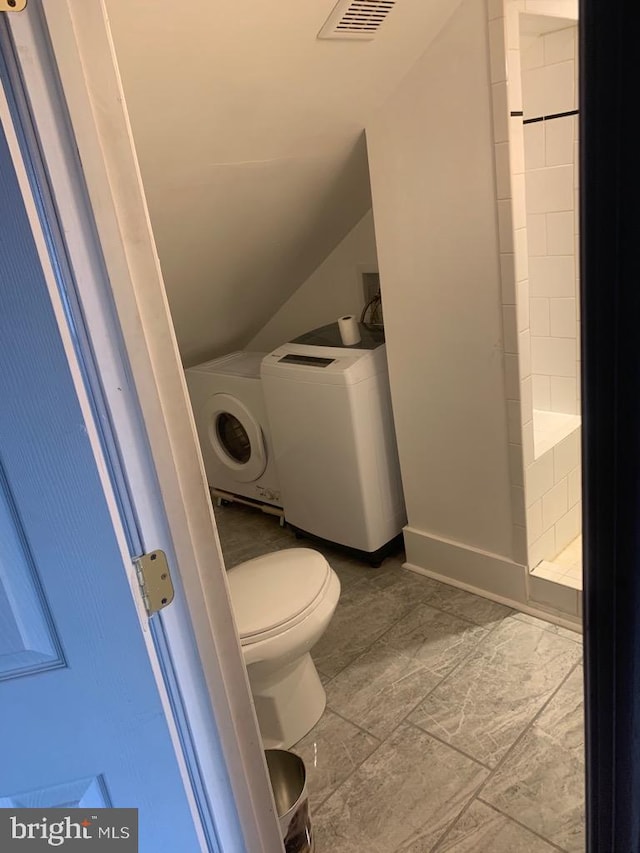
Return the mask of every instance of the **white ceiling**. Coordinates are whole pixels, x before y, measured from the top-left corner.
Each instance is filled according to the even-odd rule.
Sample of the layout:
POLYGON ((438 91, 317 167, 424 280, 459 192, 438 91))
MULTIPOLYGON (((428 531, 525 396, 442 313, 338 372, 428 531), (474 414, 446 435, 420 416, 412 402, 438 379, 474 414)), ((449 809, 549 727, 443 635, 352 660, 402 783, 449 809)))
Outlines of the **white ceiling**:
POLYGON ((183 361, 187 364, 244 346, 368 210, 370 197, 364 128, 370 115, 389 95, 427 47, 460 0, 399 0, 373 41, 321 41, 315 37, 334 7, 334 0, 188 0, 106 0, 157 243, 183 361))

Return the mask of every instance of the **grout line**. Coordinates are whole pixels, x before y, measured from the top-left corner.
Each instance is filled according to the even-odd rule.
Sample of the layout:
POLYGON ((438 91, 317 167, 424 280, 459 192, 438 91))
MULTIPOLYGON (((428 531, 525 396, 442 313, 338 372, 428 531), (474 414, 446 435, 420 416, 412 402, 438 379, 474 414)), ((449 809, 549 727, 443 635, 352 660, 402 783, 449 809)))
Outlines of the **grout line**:
POLYGON ((372 647, 387 633, 399 623, 403 619, 415 610, 421 605, 411 606, 410 609, 374 638, 370 644, 360 651, 350 660, 330 677, 326 672, 321 673, 332 680, 334 679, 371 650, 372 647))
POLYGON ((477 800, 490 807, 506 818, 515 822, 554 848, 563 853, 567 852, 547 838, 510 815, 506 814, 497 807, 482 798, 482 791, 502 767, 508 758, 525 736, 533 727, 540 716, 577 668, 582 665, 579 660, 569 671, 529 723, 523 730, 489 774, 481 783, 471 799, 467 803, 455 819, 454 819, 429 853, 435 853, 455 825, 471 805, 473 801, 477 800))
MULTIPOLYGON (((481 762, 465 753, 461 750, 445 742, 408 720, 408 718, 440 684, 462 665, 477 647, 472 647, 467 654, 426 693, 408 711, 396 724, 385 737, 381 738, 365 729, 343 714, 336 711, 333 707, 329 706, 331 711, 339 716, 344 720, 355 725, 364 732, 379 741, 378 746, 355 767, 351 771, 345 778, 322 802, 317 808, 321 807, 331 795, 339 790, 363 764, 367 759, 373 756, 375 752, 393 736, 403 724, 412 727, 448 747, 453 749, 491 773, 491 769, 481 762)), ((480 641, 481 643, 496 630, 500 623, 491 628, 480 641)), ((486 780, 482 781, 477 789, 480 790, 486 780)))
POLYGON ((416 729, 420 732, 432 738, 447 747, 455 751, 491 773, 492 769, 489 765, 466 752, 459 747, 426 730, 414 722, 406 718, 402 721, 407 725, 416 729))
POLYGON ((520 826, 544 842, 552 848, 559 851, 562 853, 567 853, 566 849, 561 847, 535 830, 523 823, 517 818, 510 815, 506 814, 494 805, 482 799, 483 798, 479 795, 475 798, 484 805, 490 808, 497 813, 520 826))
POLYGON ((384 742, 385 738, 382 738, 376 735, 344 715, 328 704, 326 709, 329 710, 336 716, 358 729, 359 731, 367 736, 372 738, 378 742, 378 744, 384 742))
MULTIPOLYGON (((506 762, 514 752, 530 730, 532 730, 538 720, 565 684, 576 670, 582 665, 582 661, 577 661, 570 669, 565 677, 561 680, 556 688, 509 748, 502 758, 493 769, 483 784, 483 788, 496 776, 506 762)), ((497 810, 504 814, 499 808, 493 806, 497 810)), ((482 799, 482 795, 478 795, 478 799, 482 799)), ((509 814, 504 816, 510 817, 509 814)))

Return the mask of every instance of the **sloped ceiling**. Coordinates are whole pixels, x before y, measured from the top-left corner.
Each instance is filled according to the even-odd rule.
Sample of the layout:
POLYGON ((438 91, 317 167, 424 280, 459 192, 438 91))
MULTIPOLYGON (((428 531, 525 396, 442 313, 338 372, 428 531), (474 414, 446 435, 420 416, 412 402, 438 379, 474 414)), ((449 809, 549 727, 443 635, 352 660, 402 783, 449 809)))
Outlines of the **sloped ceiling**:
POLYGON ((371 204, 364 130, 368 117, 393 91, 458 4, 458 0, 399 0, 373 41, 318 41, 317 34, 334 7, 334 0, 188 0, 106 0, 159 254, 184 365, 242 347, 250 340, 368 210, 371 204))

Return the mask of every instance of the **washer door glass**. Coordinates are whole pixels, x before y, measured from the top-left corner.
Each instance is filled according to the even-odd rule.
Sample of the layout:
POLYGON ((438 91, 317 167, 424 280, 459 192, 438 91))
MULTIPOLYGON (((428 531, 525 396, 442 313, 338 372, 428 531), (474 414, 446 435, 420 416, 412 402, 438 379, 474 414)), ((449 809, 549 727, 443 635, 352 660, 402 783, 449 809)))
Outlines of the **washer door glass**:
POLYGON ((208 426, 208 436, 210 444, 219 461, 224 465, 238 482, 251 482, 257 479, 264 473, 267 463, 267 452, 261 427, 248 408, 241 401, 229 394, 215 394, 207 403, 204 412, 208 426))
POLYGON ((248 435, 240 420, 234 415, 228 412, 223 412, 217 415, 216 424, 216 431, 218 440, 224 449, 233 460, 241 464, 245 464, 251 459, 251 443, 248 435))

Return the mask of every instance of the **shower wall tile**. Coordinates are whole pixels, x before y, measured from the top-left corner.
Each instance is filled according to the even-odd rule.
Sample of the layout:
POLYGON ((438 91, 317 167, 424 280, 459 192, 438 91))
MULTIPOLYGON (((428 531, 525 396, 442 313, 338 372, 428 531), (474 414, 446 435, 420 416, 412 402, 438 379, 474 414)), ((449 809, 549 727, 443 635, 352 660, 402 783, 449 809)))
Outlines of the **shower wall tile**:
POLYGON ((546 65, 551 65, 557 63, 575 59, 576 49, 575 28, 564 28, 559 30, 548 33, 543 37, 544 61, 546 65))
POLYGON ((523 446, 510 444, 508 445, 510 481, 514 485, 524 485, 523 446))
MULTIPOLYGON (((527 221, 528 250, 530 256, 544 256, 549 254, 547 247, 547 214, 528 214, 527 221)), ((571 252, 564 252, 565 255, 571 252)), ((571 238, 573 241, 573 233, 571 238)))
POLYGON ((554 337, 566 337, 576 338, 576 302, 575 298, 550 298, 550 334, 554 337))
POLYGON ((568 478, 568 502, 570 507, 572 507, 581 500, 582 494, 581 472, 581 468, 579 467, 569 473, 568 478))
POLYGON ((548 411, 550 410, 550 377, 541 375, 532 375, 533 397, 533 401, 534 409, 538 409, 548 411))
POLYGON ((511 199, 498 200, 498 216, 499 238, 500 251, 506 253, 511 253, 514 249, 514 235, 512 209, 511 199))
MULTIPOLYGON (((550 398, 549 407, 550 411, 567 413, 572 414, 579 414, 578 400, 577 395, 577 380, 573 378, 551 376, 549 377, 550 383, 550 398)), ((579 373, 578 367, 575 372, 579 373)))
POLYGON ((542 509, 542 499, 539 499, 526 509, 527 526, 530 538, 533 541, 537 540, 543 534, 542 509))
POLYGON ((580 466, 581 440, 581 430, 575 430, 561 442, 553 448, 554 482, 556 483, 568 476, 569 473, 580 466))
POLYGON ((542 68, 544 64, 544 46, 541 39, 533 39, 526 47, 521 50, 521 65, 523 73, 530 70, 542 68))
POLYGON ((495 145, 494 149, 496 169, 496 180, 498 199, 505 199, 511 197, 511 178, 510 165, 509 146, 508 142, 503 142, 495 145))
POLYGON ((514 237, 515 263, 516 281, 528 280, 529 275, 528 256, 527 245, 528 247, 527 230, 525 227, 516 231, 514 237))
POLYGON ((568 510, 568 485, 566 477, 558 483, 551 489, 543 495, 542 502, 543 524, 543 529, 547 529, 556 523, 568 510))
MULTIPOLYGON (((525 172, 524 137, 524 127, 521 117, 510 117, 509 126, 511 169, 512 174, 520 174, 525 172)), ((510 105, 510 109, 516 110, 515 105, 510 105)), ((511 85, 510 92, 510 97, 513 89, 511 85)), ((518 111, 522 111, 521 104, 518 111)))
POLYGON ((530 293, 532 297, 545 297, 550 298, 575 297, 575 262, 572 255, 562 256, 551 256, 530 258, 529 269, 530 293))
POLYGON ((545 152, 545 122, 537 122, 529 124, 523 125, 524 145, 524 156, 527 171, 534 169, 540 169, 546 167, 545 152))
POLYGON ((533 414, 533 386, 532 377, 528 377, 522 381, 521 388, 522 395, 521 398, 521 417, 523 425, 528 423, 532 420, 533 414))
POLYGON ((542 374, 552 376, 576 376, 576 344, 575 339, 565 338, 558 338, 532 337, 531 345, 532 357, 532 370, 534 374, 542 374))
POLYGON ((574 139, 573 116, 569 116, 544 122, 545 128, 545 166, 570 165, 573 170, 574 145, 574 139))
POLYGON ((534 297, 530 299, 530 325, 532 337, 546 337, 550 336, 550 311, 549 298, 534 297))
POLYGON ((525 379, 530 376, 532 371, 531 358, 531 339, 530 330, 519 333, 519 358, 520 376, 521 380, 525 379))
POLYGON ((574 172, 572 164, 534 169, 526 172, 526 188, 528 212, 532 214, 559 211, 569 211, 574 209, 574 172))
POLYGON ((494 142, 497 143, 508 141, 508 130, 509 124, 508 119, 507 86, 506 82, 492 84, 493 125, 494 135, 494 142))
POLYGON ((531 506, 555 485, 554 478, 553 458, 552 454, 544 454, 526 469, 526 498, 527 506, 531 506))
POLYGON ((531 570, 544 559, 548 559, 548 555, 556 553, 555 548, 555 529, 552 527, 541 535, 537 540, 533 541, 529 538, 530 543, 529 548, 529 566, 531 570))
MULTIPOLYGON (((509 49, 507 52, 507 67, 508 77, 510 80, 517 79, 521 79, 521 72, 520 51, 515 49, 509 49)), ((510 110, 515 111, 522 112, 522 100, 521 89, 519 86, 517 92, 509 92, 510 104, 510 110)))
POLYGON ((555 546, 558 554, 578 536, 581 530, 581 502, 574 506, 555 523, 555 537, 556 541, 555 546))
POLYGON ((530 325, 530 311, 529 284, 527 280, 516 283, 516 295, 517 293, 516 304, 517 328, 518 332, 526 331, 530 325))
POLYGON ((575 255, 575 219, 573 211, 547 213, 545 216, 546 228, 546 251, 540 254, 559 255, 575 255))
MULTIPOLYGON (((511 2, 506 2, 504 8, 506 23, 506 29, 507 47, 510 49, 519 49, 520 45, 520 11, 524 11, 523 3, 519 0, 511 0, 511 2)), ((520 81, 512 81, 515 83, 520 81)))
POLYGON ((512 226, 514 230, 526 228, 526 208, 525 185, 525 174, 519 174, 513 175, 511 180, 512 196, 511 208, 512 212, 512 226))
POLYGON ((525 467, 533 463, 534 459, 535 449, 533 423, 533 418, 525 423, 522 428, 523 442, 523 454, 525 467))
POLYGON ((535 117, 560 113, 573 109, 575 98, 575 79, 573 61, 567 61, 553 65, 530 68, 525 68, 523 62, 522 83, 523 102, 525 106, 525 118, 535 117))

